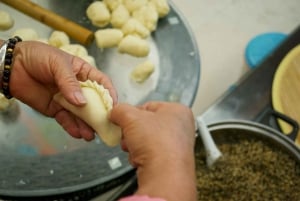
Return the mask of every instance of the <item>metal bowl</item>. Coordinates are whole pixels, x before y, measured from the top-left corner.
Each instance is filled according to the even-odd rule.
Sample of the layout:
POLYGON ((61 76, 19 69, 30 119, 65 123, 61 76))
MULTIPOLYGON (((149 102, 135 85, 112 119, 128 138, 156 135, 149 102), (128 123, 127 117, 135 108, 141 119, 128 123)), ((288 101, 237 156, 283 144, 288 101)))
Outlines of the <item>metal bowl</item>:
MULTIPOLYGON (((122 182, 122 177, 133 170, 127 159, 127 155, 119 147, 113 148, 106 147, 99 138, 89 143, 71 138, 53 119, 46 118, 22 103, 15 101, 14 109, 0 113, 0 196, 29 197, 58 196, 89 189, 90 194, 103 192, 112 187, 122 182)), ((128 82, 129 69, 143 60, 120 54, 114 49, 99 50, 94 43, 87 47, 89 54, 95 57, 97 66, 111 77, 118 92, 120 101, 135 104, 139 104, 150 100, 171 101, 179 102, 192 107, 198 87, 200 72, 200 61, 196 42, 189 27, 182 16, 171 2, 171 11, 168 16, 159 21, 157 29, 152 35, 149 41, 151 45, 151 53, 149 57, 156 63, 156 72, 143 86, 128 82)), ((36 3, 78 23, 94 31, 98 29, 91 25, 85 14, 86 8, 93 1, 89 0, 74 1, 70 0, 48 0, 32 0, 36 3)), ((10 31, 0 32, 0 38, 4 39, 9 37, 16 29, 29 27, 36 29, 41 38, 48 38, 53 30, 37 21, 1 3, 1 9, 9 12, 15 20, 15 26, 10 31)))

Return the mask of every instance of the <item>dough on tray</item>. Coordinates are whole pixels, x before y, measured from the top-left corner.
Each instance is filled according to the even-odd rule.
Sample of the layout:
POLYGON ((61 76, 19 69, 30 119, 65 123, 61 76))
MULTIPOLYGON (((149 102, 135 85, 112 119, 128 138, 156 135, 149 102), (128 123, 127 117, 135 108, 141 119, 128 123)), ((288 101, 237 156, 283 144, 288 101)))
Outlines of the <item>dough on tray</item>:
POLYGON ((110 23, 110 21, 111 15, 109 10, 106 5, 106 4, 100 1, 95 1, 89 5, 86 11, 87 16, 90 21, 91 19, 92 24, 95 26, 100 27, 104 27, 110 23))
POLYGON ((170 6, 168 4, 167 0, 149 0, 149 3, 154 5, 158 13, 160 18, 162 18, 166 16, 168 14, 170 10, 170 6))
POLYGON ((147 4, 136 10, 132 13, 132 16, 141 22, 147 28, 151 31, 151 32, 156 30, 157 24, 159 17, 158 13, 155 6, 152 4, 147 4))
POLYGON ((138 83, 142 83, 146 81, 154 71, 154 64, 149 60, 148 60, 136 66, 131 73, 130 76, 132 80, 138 83))
POLYGON ((134 18, 131 18, 123 25, 122 30, 125 36, 126 35, 131 35, 140 36, 142 38, 147 38, 150 34, 150 32, 141 22, 134 18))
POLYGON ((82 107, 77 107, 71 104, 65 100, 61 93, 57 93, 54 97, 55 102, 56 101, 66 109, 72 113, 80 118, 93 128, 105 144, 109 146, 115 146, 119 144, 121 139, 121 131, 120 127, 116 126, 116 125, 109 121, 108 116, 113 106, 113 101, 110 95, 108 90, 94 81, 88 80, 81 83, 81 87, 84 95, 87 100, 87 104, 82 107))
POLYGON ((132 13, 134 11, 147 4, 148 0, 123 0, 123 3, 130 13, 132 13))
POLYGON ((0 9, 0 29, 1 31, 5 31, 13 27, 14 23, 14 21, 10 14, 5 11, 1 11, 0 9))
POLYGON ((48 40, 48 44, 58 48, 64 45, 66 45, 70 44, 70 40, 68 35, 64 32, 55 30, 55 31, 52 32, 48 40))
POLYGON ((123 37, 123 33, 121 30, 114 28, 109 28, 105 29, 101 29, 95 32, 95 38, 97 46, 97 47, 102 48, 106 48, 115 47, 119 44, 123 37))
POLYGON ((130 14, 126 7, 122 4, 120 4, 113 12, 112 10, 111 17, 111 22, 110 22, 113 27, 117 28, 121 28, 126 22, 130 17, 130 14))
POLYGON ((121 53, 125 53, 133 56, 140 57, 147 57, 150 51, 150 47, 149 42, 136 36, 131 35, 127 35, 127 36, 123 38, 119 44, 118 49, 119 52, 121 53))
POLYGON ((38 40, 39 38, 39 36, 35 29, 29 28, 22 28, 15 30, 15 32, 11 35, 14 36, 19 36, 23 41, 34 40, 38 40))

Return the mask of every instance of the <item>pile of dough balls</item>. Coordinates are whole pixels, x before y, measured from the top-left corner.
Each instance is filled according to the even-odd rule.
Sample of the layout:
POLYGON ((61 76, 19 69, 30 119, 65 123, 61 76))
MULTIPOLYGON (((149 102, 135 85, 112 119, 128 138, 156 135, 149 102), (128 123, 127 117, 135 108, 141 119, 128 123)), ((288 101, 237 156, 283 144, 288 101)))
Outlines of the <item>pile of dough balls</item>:
POLYGON ((69 36, 64 32, 56 30, 55 30, 50 34, 49 38, 40 38, 39 34, 37 33, 35 29, 29 28, 20 28, 16 30, 15 30, 12 36, 17 36, 21 37, 23 41, 29 41, 29 40, 33 41, 37 41, 45 43, 60 49, 68 53, 81 58, 86 61, 93 66, 96 66, 95 59, 93 56, 89 55, 87 50, 83 45, 77 44, 72 44, 71 45, 69 36))
POLYGON ((0 31, 5 31, 13 27, 14 23, 14 19, 12 18, 10 14, 5 11, 1 11, 0 9, 0 31))
MULTIPOLYGON (((86 15, 93 25, 100 28, 95 33, 95 38, 97 47, 102 49, 105 48, 112 48, 116 47, 120 53, 128 54, 139 58, 148 56, 150 51, 150 45, 147 39, 151 34, 151 32, 156 30, 158 20, 166 16, 170 10, 167 0, 105 0, 101 1, 95 1, 89 5, 86 11, 86 15)), ((148 63, 151 61, 147 61, 136 67, 131 74, 131 78, 138 83, 142 83, 150 76, 154 69, 154 65, 148 63), (148 72, 141 76, 141 73, 135 73, 138 72, 148 72), (145 66, 146 69, 141 68, 145 66)))

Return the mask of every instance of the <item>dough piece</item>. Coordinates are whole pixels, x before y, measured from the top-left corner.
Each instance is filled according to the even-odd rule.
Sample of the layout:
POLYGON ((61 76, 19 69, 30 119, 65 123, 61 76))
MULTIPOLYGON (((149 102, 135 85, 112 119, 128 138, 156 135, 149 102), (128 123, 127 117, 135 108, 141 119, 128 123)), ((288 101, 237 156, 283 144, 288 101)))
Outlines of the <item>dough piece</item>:
POLYGON ((119 44, 123 37, 123 33, 121 30, 113 28, 108 28, 106 29, 101 29, 95 32, 95 37, 97 46, 100 48, 106 48, 115 47, 119 44))
POLYGON ((111 25, 116 28, 121 28, 126 22, 130 17, 130 14, 126 7, 122 4, 121 4, 112 12, 111 17, 111 25))
POLYGON ((100 27, 104 27, 109 24, 110 20, 111 17, 110 12, 106 5, 101 1, 95 1, 89 5, 86 11, 87 16, 90 21, 91 19, 92 24, 95 26, 100 27))
POLYGON ((167 0, 149 0, 150 5, 152 3, 155 7, 158 13, 160 18, 163 18, 164 17, 169 13, 170 9, 169 5, 168 4, 167 0))
POLYGON ((150 61, 148 60, 143 63, 142 63, 134 68, 130 75, 131 79, 136 82, 138 83, 142 83, 147 80, 154 71, 154 64, 150 61))
POLYGON ((14 36, 18 36, 24 41, 34 40, 38 40, 39 38, 39 37, 37 33, 34 29, 30 28, 20 28, 22 29, 18 29, 11 35, 14 36))
POLYGON ((141 22, 134 18, 130 18, 124 25, 122 28, 124 35, 133 35, 140 36, 142 38, 147 38, 150 34, 150 32, 141 22))
POLYGON ((103 0, 103 1, 109 9, 111 11, 115 10, 121 3, 122 5, 122 0, 103 0))
POLYGON ((0 11, 0 29, 1 31, 5 31, 13 27, 14 23, 14 21, 12 17, 11 16, 10 14, 5 11, 0 11))
POLYGON ((147 4, 148 0, 123 0, 123 3, 130 13, 131 13, 138 9, 147 4))
POLYGON ((71 104, 65 100, 61 93, 54 95, 54 100, 56 101, 66 109, 72 113, 80 118, 93 128, 105 144, 109 146, 115 146, 119 144, 121 139, 121 129, 113 123, 109 121, 108 116, 111 110, 113 105, 113 101, 110 95, 108 90, 98 83, 88 80, 85 82, 81 82, 81 87, 84 95, 87 100, 87 104, 81 107, 77 107, 71 104))
POLYGON ((119 42, 118 51, 121 53, 125 53, 129 54, 133 56, 140 57, 145 57, 149 54, 150 48, 149 44, 147 41, 136 36, 129 35, 125 37, 124 37, 120 43, 119 42))
POLYGON ((65 32, 59 31, 53 31, 50 36, 48 40, 49 45, 51 45, 58 48, 64 45, 66 45, 70 44, 70 40, 68 36, 65 32))
POLYGON ((88 54, 88 53, 87 49, 83 46, 79 44, 66 44, 68 45, 64 45, 60 47, 60 49, 66 52, 75 56, 81 57, 83 56, 87 56, 88 54))
POLYGON ((158 13, 155 6, 152 4, 148 4, 144 6, 143 6, 139 9, 133 12, 132 15, 132 16, 138 20, 147 28, 151 31, 151 32, 156 30, 157 24, 159 18, 158 13))

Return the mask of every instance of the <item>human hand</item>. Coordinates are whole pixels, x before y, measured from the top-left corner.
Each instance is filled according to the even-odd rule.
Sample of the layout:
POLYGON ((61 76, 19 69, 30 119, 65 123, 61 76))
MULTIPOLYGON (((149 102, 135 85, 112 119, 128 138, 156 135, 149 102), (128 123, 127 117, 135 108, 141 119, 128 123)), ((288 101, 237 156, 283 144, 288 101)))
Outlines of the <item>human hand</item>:
POLYGON ((137 169, 138 182, 139 186, 136 194, 162 198, 169 201, 180 201, 184 200, 191 201, 196 201, 195 167, 194 156, 195 128, 194 119, 191 110, 187 107, 177 103, 149 102, 140 107, 136 107, 125 104, 116 105, 111 111, 110 120, 122 128, 123 137, 122 142, 122 148, 129 152, 129 160, 137 169))
POLYGON ((94 131, 80 119, 70 113, 53 100, 53 95, 60 91, 69 102, 78 106, 82 106, 87 102, 81 93, 81 89, 78 81, 84 81, 88 79, 96 81, 108 89, 115 103, 117 100, 117 96, 111 81, 108 77, 97 69, 78 57, 73 56, 63 51, 39 42, 29 41, 17 43, 14 52, 14 57, 10 79, 10 93, 16 98, 45 115, 50 117, 54 117, 59 124, 72 136, 76 138, 80 138, 82 137, 87 140, 92 140, 94 137, 94 131))

